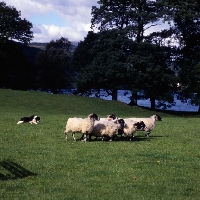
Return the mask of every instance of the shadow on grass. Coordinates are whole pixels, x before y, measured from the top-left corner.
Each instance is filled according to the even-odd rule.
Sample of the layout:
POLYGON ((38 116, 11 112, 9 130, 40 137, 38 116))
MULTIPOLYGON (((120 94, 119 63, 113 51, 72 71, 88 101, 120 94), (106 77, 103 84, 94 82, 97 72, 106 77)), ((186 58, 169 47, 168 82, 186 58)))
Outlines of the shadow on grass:
POLYGON ((31 176, 36 176, 38 175, 26 169, 14 162, 7 160, 5 160, 0 162, 0 167, 4 168, 5 170, 9 172, 10 173, 5 175, 1 173, 0 174, 0 180, 12 180, 25 178, 31 176))
MULTIPOLYGON (((163 137, 165 136, 151 136, 147 138, 148 137, 139 136, 135 136, 135 137, 130 140, 130 139, 125 137, 125 138, 118 137, 112 140, 112 142, 132 142, 136 141, 138 142, 142 141, 140 142, 145 141, 143 142, 148 141, 155 139, 156 138, 163 137)), ((109 139, 111 138, 104 138, 104 140, 102 141, 102 139, 100 138, 94 139, 94 138, 90 140, 87 140, 88 142, 109 142, 109 139)), ((77 141, 81 141, 81 139, 77 139, 77 141)))

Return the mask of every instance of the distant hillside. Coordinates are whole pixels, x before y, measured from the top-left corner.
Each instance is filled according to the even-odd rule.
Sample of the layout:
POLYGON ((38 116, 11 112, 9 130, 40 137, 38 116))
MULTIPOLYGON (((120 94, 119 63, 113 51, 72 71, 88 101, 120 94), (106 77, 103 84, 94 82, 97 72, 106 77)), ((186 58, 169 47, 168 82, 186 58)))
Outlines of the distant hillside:
POLYGON ((35 42, 28 44, 28 46, 41 49, 41 50, 45 50, 46 45, 48 44, 46 43, 40 43, 35 42))
MULTIPOLYGON (((27 46, 38 48, 42 50, 45 50, 45 48, 47 44, 48 43, 42 43, 35 42, 31 43, 27 46)), ((78 42, 71 42, 74 47, 74 49, 78 46, 78 42)))

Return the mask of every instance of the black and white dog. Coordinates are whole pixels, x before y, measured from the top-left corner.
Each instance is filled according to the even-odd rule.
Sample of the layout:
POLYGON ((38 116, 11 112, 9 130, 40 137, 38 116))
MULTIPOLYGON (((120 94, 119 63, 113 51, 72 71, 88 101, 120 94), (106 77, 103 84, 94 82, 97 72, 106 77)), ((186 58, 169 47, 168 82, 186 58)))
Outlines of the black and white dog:
POLYGON ((40 117, 35 115, 33 115, 29 117, 24 117, 20 119, 20 122, 19 120, 17 124, 20 124, 28 122, 28 123, 33 124, 38 124, 40 121, 40 117))

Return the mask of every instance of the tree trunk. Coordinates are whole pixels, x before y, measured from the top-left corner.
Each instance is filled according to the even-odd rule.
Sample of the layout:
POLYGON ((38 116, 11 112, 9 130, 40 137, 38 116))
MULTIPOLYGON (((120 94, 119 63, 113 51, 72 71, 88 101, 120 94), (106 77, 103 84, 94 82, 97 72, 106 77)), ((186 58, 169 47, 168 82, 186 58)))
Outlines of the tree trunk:
POLYGON ((137 106, 137 92, 131 94, 133 95, 130 97, 130 103, 127 105, 133 106, 137 106))
POLYGON ((152 96, 150 97, 151 109, 151 110, 155 110, 155 98, 156 97, 152 96))
POLYGON ((113 89, 112 94, 112 100, 117 100, 118 90, 117 89, 113 89))
POLYGON ((198 112, 199 115, 200 113, 200 104, 197 112, 198 112))

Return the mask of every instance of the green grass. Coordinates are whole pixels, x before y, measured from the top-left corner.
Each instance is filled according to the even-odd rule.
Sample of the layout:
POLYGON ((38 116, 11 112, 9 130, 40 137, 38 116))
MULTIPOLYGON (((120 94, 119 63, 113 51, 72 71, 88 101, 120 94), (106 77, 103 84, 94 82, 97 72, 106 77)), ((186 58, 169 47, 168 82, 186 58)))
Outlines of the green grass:
MULTIPOLYGON (((0 199, 10 200, 17 199, 21 200, 25 199, 38 200, 56 199, 77 200, 91 199, 110 200, 122 199, 169 200, 175 199, 180 200, 194 200, 199 199, 200 193, 200 151, 199 116, 195 114, 182 114, 158 111, 154 112, 147 109, 136 107, 130 107, 123 103, 115 101, 108 101, 70 95, 52 95, 40 92, 29 92, 0 89, 0 199), (154 114, 159 114, 163 118, 163 122, 158 122, 149 139, 144 138, 144 132, 137 132, 136 137, 134 141, 119 141, 107 142, 95 141, 84 143, 80 141, 74 142, 70 134, 68 142, 64 141, 64 132, 67 119, 73 116, 84 117, 93 112, 104 118, 108 114, 113 113, 120 117, 138 116, 139 117, 148 117, 154 114), (37 125, 24 124, 16 125, 17 121, 22 117, 31 115, 36 114, 41 117, 41 122, 37 125)), ((81 136, 77 134, 77 139, 81 136)))

